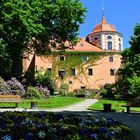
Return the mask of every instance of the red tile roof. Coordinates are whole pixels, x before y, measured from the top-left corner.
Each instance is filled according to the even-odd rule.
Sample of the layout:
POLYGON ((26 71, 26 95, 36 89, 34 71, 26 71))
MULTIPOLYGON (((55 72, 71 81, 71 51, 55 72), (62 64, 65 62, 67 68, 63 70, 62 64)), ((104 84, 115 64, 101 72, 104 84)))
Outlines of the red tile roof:
POLYGON ((106 22, 105 18, 104 17, 103 15, 102 20, 102 21, 94 27, 93 32, 94 33, 105 31, 114 32, 116 32, 116 30, 114 26, 106 22))

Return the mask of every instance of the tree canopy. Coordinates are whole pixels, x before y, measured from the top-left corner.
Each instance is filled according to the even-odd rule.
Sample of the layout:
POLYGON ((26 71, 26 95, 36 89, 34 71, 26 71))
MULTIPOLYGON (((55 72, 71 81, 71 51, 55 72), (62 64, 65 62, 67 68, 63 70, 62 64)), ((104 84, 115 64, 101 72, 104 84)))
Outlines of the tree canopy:
MULTIPOLYGON (((0 38, 6 45, 2 46, 9 52, 7 52, 10 58, 11 58, 11 62, 12 76, 18 77, 21 76, 21 72, 22 66, 21 68, 22 55, 23 51, 28 50, 28 43, 32 41, 32 47, 34 47, 38 53, 42 53, 48 50, 48 47, 56 47, 56 43, 62 50, 65 46, 64 45, 67 40, 73 46, 76 42, 78 33, 79 25, 84 22, 84 12, 86 11, 79 0, 26 0, 22 1, 16 0, 0 0, 1 5, 0 6, 0 38)), ((1 49, 2 47, 1 43, 0 45, 1 49)))
POLYGON ((130 42, 130 48, 125 49, 122 53, 122 65, 118 72, 119 78, 116 85, 119 91, 120 92, 127 95, 133 94, 132 97, 134 94, 138 95, 138 93, 133 93, 139 91, 140 91, 140 87, 136 85, 140 84, 140 24, 137 24, 134 29, 134 35, 131 37, 130 42))

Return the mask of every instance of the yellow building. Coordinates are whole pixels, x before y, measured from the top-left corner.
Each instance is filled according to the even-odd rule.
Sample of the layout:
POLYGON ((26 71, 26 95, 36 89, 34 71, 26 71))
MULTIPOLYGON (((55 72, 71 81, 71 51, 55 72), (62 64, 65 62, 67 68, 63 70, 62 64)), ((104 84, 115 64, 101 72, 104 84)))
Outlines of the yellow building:
POLYGON ((118 32, 114 26, 106 22, 106 21, 103 15, 100 23, 96 25, 91 33, 86 36, 86 38, 80 38, 79 41, 76 46, 75 45, 73 50, 67 49, 64 54, 57 51, 52 52, 52 54, 49 54, 45 56, 39 56, 32 54, 30 54, 28 59, 23 59, 23 73, 27 72, 31 68, 35 70, 47 70, 52 73, 52 78, 54 79, 58 86, 59 86, 64 83, 68 83, 71 92, 75 89, 87 88, 90 89, 97 89, 107 83, 114 83, 116 78, 115 74, 120 66, 121 62, 121 57, 120 53, 123 49, 123 41, 122 34, 118 32))

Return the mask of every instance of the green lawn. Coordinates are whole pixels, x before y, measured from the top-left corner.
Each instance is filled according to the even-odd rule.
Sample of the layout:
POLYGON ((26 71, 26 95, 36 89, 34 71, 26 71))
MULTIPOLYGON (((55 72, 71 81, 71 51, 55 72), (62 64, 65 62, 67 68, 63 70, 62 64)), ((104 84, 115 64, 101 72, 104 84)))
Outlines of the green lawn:
MULTIPOLYGON (((23 100, 20 104, 19 102, 18 107, 29 108, 30 108, 30 102, 33 101, 37 101, 38 103, 38 108, 56 108, 65 106, 79 102, 85 100, 83 99, 71 97, 52 97, 48 99, 32 100, 23 100)), ((0 107, 13 107, 16 105, 13 103, 0 103, 0 107)))
MULTIPOLYGON (((103 110, 103 104, 106 103, 111 103, 112 105, 112 110, 119 111, 126 110, 126 108, 125 107, 121 107, 121 105, 124 105, 128 102, 124 101, 112 100, 104 100, 102 99, 100 100, 95 104, 89 107, 88 109, 93 110, 103 110)), ((135 111, 140 111, 140 108, 136 108, 132 107, 132 108, 129 109, 135 111)))

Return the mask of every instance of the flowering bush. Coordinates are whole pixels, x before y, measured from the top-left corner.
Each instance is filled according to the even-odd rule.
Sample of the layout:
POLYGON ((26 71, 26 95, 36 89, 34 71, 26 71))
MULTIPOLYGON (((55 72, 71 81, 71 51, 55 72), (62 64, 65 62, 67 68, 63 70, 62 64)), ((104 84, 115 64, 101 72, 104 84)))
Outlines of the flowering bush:
POLYGON ((98 116, 88 115, 83 115, 55 113, 37 112, 3 112, 5 113, 0 113, 0 136, 1 140, 18 140, 22 139, 27 140, 134 140, 133 131, 128 127, 120 122, 121 121, 114 120, 111 118, 106 119, 103 117, 99 118, 98 116))
POLYGON ((45 98, 49 98, 50 96, 50 92, 47 87, 44 87, 40 84, 38 84, 34 87, 41 92, 43 97, 45 98))
POLYGON ((7 85, 6 82, 0 82, 0 94, 3 95, 7 94, 11 94, 11 90, 10 86, 7 85))
POLYGON ((23 96, 25 96, 25 92, 24 87, 16 78, 11 78, 11 80, 6 81, 7 87, 8 85, 11 89, 11 93, 13 94, 17 94, 23 96))

